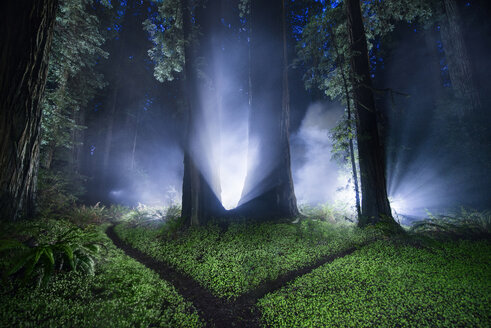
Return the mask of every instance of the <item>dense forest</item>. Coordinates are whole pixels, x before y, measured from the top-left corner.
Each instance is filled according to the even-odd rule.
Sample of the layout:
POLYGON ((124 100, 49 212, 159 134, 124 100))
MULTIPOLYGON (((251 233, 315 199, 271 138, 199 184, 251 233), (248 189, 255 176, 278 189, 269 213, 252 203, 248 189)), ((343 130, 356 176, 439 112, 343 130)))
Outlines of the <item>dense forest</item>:
POLYGON ((482 0, 20 0, 0 3, 0 217, 0 327, 408 327, 489 327, 491 323, 491 116, 484 113, 491 107, 491 2, 482 0))

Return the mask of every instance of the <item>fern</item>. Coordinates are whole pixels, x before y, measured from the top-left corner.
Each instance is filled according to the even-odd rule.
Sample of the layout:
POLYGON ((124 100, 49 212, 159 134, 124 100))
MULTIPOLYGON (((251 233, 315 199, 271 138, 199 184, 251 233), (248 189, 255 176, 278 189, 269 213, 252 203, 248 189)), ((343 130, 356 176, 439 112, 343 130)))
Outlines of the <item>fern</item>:
POLYGON ((485 211, 481 212, 475 211, 470 211, 462 208, 458 215, 435 215, 428 213, 429 218, 415 223, 411 228, 412 233, 413 232, 445 237, 455 237, 459 238, 464 237, 489 237, 491 234, 491 211, 485 211))
POLYGON ((5 271, 5 276, 21 275, 23 283, 36 279, 36 286, 46 286, 55 271, 67 270, 71 270, 87 274, 94 274, 96 257, 100 250, 100 245, 97 241, 97 234, 84 231, 74 227, 63 234, 53 243, 44 243, 30 247, 15 240, 0 240, 0 252, 16 251, 13 255, 14 258, 10 267, 5 271))

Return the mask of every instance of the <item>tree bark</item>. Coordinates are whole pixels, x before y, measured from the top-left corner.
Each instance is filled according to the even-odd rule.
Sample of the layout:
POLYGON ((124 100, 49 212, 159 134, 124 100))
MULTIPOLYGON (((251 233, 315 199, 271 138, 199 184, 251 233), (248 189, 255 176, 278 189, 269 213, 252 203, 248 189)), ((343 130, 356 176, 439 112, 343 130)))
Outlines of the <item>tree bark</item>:
MULTIPOLYGON (((197 44, 189 41, 191 35, 193 18, 199 21, 205 13, 201 13, 197 16, 193 16, 191 5, 193 1, 181 0, 184 39, 188 40, 185 47, 185 59, 183 91, 186 104, 187 117, 186 138, 184 148, 184 170, 182 204, 182 217, 185 226, 194 226, 206 224, 211 219, 215 217, 222 217, 226 212, 219 199, 219 191, 213 188, 214 183, 213 170, 199 153, 203 153, 206 149, 196 149, 200 140, 195 140, 199 133, 205 127, 198 121, 202 110, 198 95, 199 84, 204 82, 198 78, 197 55, 198 49, 196 48, 197 44)), ((201 31, 204 36, 208 36, 205 31, 201 31)))
POLYGON ((367 43, 361 12, 360 0, 348 0, 345 1, 348 25, 348 29, 352 53, 351 64, 354 104, 358 117, 357 132, 362 200, 362 215, 358 222, 360 226, 376 223, 386 218, 390 223, 396 224, 392 216, 387 194, 384 163, 379 138, 377 124, 377 115, 371 81, 367 43))
POLYGON ((250 72, 251 86, 250 90, 251 102, 249 122, 249 140, 248 171, 239 206, 234 212, 238 215, 260 219, 289 218, 298 215, 291 171, 289 134, 289 111, 288 64, 286 38, 286 13, 284 0, 275 0, 267 1, 251 0, 251 11, 250 72))
POLYGON ((114 86, 111 103, 110 110, 108 114, 107 125, 107 129, 104 146, 104 150, 102 166, 102 177, 101 182, 102 190, 106 190, 104 189, 107 188, 107 183, 109 168, 109 163, 111 151, 112 143, 113 129, 117 104, 119 89, 119 83, 120 82, 116 81, 116 85, 114 86))
MULTIPOLYGON (((72 150, 72 161, 71 159, 73 173, 80 174, 82 167, 83 151, 84 147, 85 127, 80 129, 74 129, 72 132, 73 147, 72 150)), ((86 108, 81 108, 75 107, 73 111, 73 118, 78 127, 84 127, 85 123, 86 108)))
POLYGON ((468 105, 464 107, 459 115, 462 116, 469 112, 474 111, 481 107, 481 102, 479 92, 476 86, 471 61, 466 47, 462 29, 462 23, 456 0, 443 0, 445 15, 446 19, 441 25, 441 33, 443 46, 447 60, 448 70, 453 89, 458 97, 464 99, 468 105))
POLYGON ((0 182, 0 220, 15 220, 21 213, 30 216, 34 213, 34 206, 37 168, 39 159, 41 113, 40 100, 43 93, 46 80, 48 63, 48 56, 51 44, 57 7, 57 0, 36 1, 20 0, 18 1, 2 1, 0 7, 0 34, 2 38, 0 45, 0 182))

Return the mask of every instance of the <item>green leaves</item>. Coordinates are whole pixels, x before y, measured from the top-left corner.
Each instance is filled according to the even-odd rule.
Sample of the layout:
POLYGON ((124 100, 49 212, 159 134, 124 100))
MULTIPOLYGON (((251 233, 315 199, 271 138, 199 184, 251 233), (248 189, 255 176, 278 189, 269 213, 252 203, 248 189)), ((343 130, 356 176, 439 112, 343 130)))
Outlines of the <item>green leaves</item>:
POLYGON ((270 327, 316 327, 320 326, 337 327, 391 327, 395 325, 403 327, 436 327, 461 326, 484 327, 489 326, 489 312, 491 308, 488 295, 491 291, 491 287, 488 282, 491 277, 491 245, 488 241, 472 242, 468 241, 445 243, 431 249, 423 249, 388 241, 379 241, 352 254, 316 269, 311 273, 298 278, 291 284, 262 298, 258 303, 263 315, 263 322, 270 327))
POLYGON ((417 222, 411 227, 411 231, 420 234, 428 235, 441 238, 488 238, 491 234, 491 211, 485 211, 481 212, 477 211, 470 211, 463 208, 453 216, 449 215, 442 215, 436 216, 429 213, 429 219, 424 220, 417 222))
MULTIPOLYGON (((0 284, 0 327, 15 325, 25 327, 113 327, 117 328, 144 327, 201 327, 203 324, 191 303, 185 301, 169 283, 160 279, 157 274, 118 250, 100 230, 82 232, 79 228, 56 231, 57 226, 42 222, 37 224, 50 235, 55 234, 65 242, 58 251, 51 247, 40 247, 30 250, 33 256, 39 252, 40 256, 37 266, 44 262, 52 267, 48 256, 43 252, 51 248, 55 262, 55 272, 46 272, 39 280, 44 280, 50 277, 49 288, 33 288, 29 285, 17 286, 13 292, 12 280, 7 280, 5 284, 0 284), (81 233, 97 239, 92 243, 73 243, 81 233), (100 252, 101 247, 106 250, 104 258, 99 260, 95 267, 95 257, 86 256, 90 252, 100 252), (58 270, 58 265, 64 262, 68 269, 70 257, 74 261, 73 265, 77 270, 58 270), (94 270, 94 275, 81 274, 82 271, 89 271, 94 270)), ((0 246, 7 244, 15 246, 17 250, 29 249, 24 243, 0 241, 0 246)), ((0 263, 7 261, 15 250, 0 253, 0 263)), ((32 231, 38 231, 33 222, 25 223, 32 231)), ((63 226, 64 221, 58 221, 58 226, 63 226)), ((34 272, 42 273, 35 267, 34 272)))
POLYGON ((93 10, 93 1, 87 0, 61 0, 55 24, 49 63, 46 88, 42 103, 43 114, 42 121, 42 136, 41 147, 42 163, 49 167, 55 150, 62 148, 71 148, 77 144, 73 137, 73 132, 83 130, 84 126, 80 124, 77 118, 79 114, 95 96, 98 90, 102 89, 106 84, 103 79, 103 75, 95 69, 97 62, 110 55, 101 48, 106 40, 101 22, 93 10))
POLYGON ((171 0, 161 1, 153 0, 159 7, 159 15, 152 19, 147 19, 143 24, 143 28, 149 33, 150 37, 154 44, 152 48, 148 50, 148 54, 151 60, 155 62, 154 73, 155 78, 160 82, 171 81, 178 77, 183 70, 184 64, 184 47, 186 42, 191 42, 184 39, 183 24, 183 8, 181 8, 181 1, 177 0, 171 0))
POLYGON ((163 236, 161 230, 151 226, 137 226, 122 224, 116 226, 115 231, 124 240, 145 253, 159 260, 166 262, 194 278, 205 287, 210 289, 217 296, 234 298, 256 287, 267 280, 273 280, 282 274, 309 264, 324 256, 336 253, 374 237, 358 229, 345 225, 335 225, 325 222, 303 221, 302 224, 279 224, 275 223, 253 224, 231 224, 225 233, 219 227, 212 225, 190 229, 170 238, 163 236))
POLYGON ((84 231, 78 228, 72 228, 60 235, 55 242, 49 242, 43 243, 33 246, 27 246, 15 240, 5 240, 0 242, 0 252, 5 252, 14 250, 18 250, 15 254, 11 265, 5 273, 8 276, 14 275, 22 271, 23 278, 23 282, 26 283, 36 278, 37 286, 46 286, 56 269, 60 270, 64 269, 63 263, 67 261, 71 270, 89 274, 93 274, 95 266, 95 258, 100 251, 98 236, 96 233, 84 231))

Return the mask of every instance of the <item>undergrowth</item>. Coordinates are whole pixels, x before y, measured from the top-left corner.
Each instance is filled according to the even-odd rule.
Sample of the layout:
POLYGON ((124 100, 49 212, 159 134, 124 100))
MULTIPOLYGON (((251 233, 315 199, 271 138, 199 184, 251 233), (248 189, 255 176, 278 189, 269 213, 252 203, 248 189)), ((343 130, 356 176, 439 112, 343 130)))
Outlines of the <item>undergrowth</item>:
POLYGON ((468 210, 462 208, 459 213, 452 215, 434 215, 428 212, 429 218, 415 223, 411 228, 412 232, 429 236, 436 238, 460 238, 485 239, 491 237, 491 211, 481 211, 483 212, 468 210))
POLYGON ((200 284, 209 289, 217 296, 234 298, 256 287, 263 282, 276 279, 280 275, 313 263, 322 257, 341 252, 352 247, 357 247, 379 236, 375 230, 361 230, 352 226, 340 225, 310 220, 304 220, 297 224, 273 223, 251 224, 231 224, 225 232, 213 224, 203 227, 193 227, 171 238, 167 234, 163 234, 161 229, 149 226, 136 226, 125 224, 117 225, 115 231, 121 238, 143 252, 159 260, 166 262, 197 280, 200 284))
POLYGON ((363 248, 350 255, 316 269, 311 273, 300 277, 287 286, 266 296, 258 302, 265 324, 270 327, 432 327, 489 327, 491 323, 491 283, 491 243, 487 241, 474 242, 468 241, 458 241, 442 243, 431 249, 423 249, 401 244, 395 244, 390 241, 380 241, 363 248))
MULTIPOLYGON (((82 274, 81 270, 71 271, 60 270, 53 273, 51 281, 47 285, 36 288, 29 284, 23 284, 13 277, 5 280, 0 287, 0 327, 150 327, 200 327, 202 323, 191 303, 185 301, 169 283, 160 279, 157 274, 125 255, 121 250, 117 249, 102 231, 103 227, 94 228, 98 241, 104 246, 95 268, 93 275, 82 274)), ((5 233, 23 243, 29 244, 32 236, 39 236, 36 241, 40 245, 55 240, 61 231, 75 228, 70 222, 62 220, 41 220, 32 222, 25 221, 9 225, 5 233)), ((0 258, 0 268, 7 269, 12 262, 12 257, 4 253, 0 258)))
POLYGON ((9 252, 6 261, 10 262, 3 275, 3 279, 9 276, 22 274, 24 285, 35 278, 36 286, 46 286, 53 274, 59 271, 68 271, 72 270, 87 274, 93 274, 95 269, 95 261, 99 251, 101 243, 97 241, 98 237, 95 233, 88 230, 84 230, 74 227, 55 237, 53 241, 38 242, 35 237, 30 238, 27 243, 23 243, 16 239, 4 239, 0 240, 0 254, 9 252))

